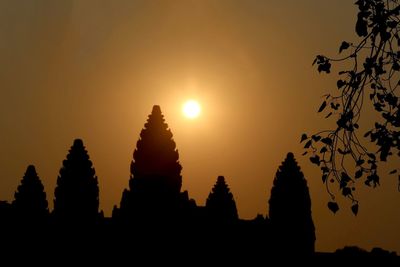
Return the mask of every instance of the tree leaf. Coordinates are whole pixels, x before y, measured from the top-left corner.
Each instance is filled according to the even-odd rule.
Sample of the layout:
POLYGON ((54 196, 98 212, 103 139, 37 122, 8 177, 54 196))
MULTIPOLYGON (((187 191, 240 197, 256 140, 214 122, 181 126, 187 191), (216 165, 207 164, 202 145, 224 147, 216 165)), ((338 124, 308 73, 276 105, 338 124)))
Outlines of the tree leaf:
POLYGON ((371 93, 369 97, 370 97, 370 101, 371 100, 375 97, 375 93, 371 93))
POLYGON ((338 108, 340 105, 341 104, 337 103, 336 104, 332 102, 331 101, 330 106, 331 108, 335 110, 338 110, 338 108))
POLYGON ((357 202, 356 204, 352 205, 351 209, 353 214, 356 216, 358 213, 359 206, 357 202))
POLYGON ((356 23, 356 32, 359 37, 363 37, 367 36, 368 32, 367 26, 367 22, 364 18, 364 16, 363 12, 359 12, 358 15, 358 19, 356 23))
POLYGON ((378 185, 380 185, 379 181, 380 179, 379 175, 378 175, 375 173, 372 174, 368 176, 366 182, 365 180, 365 184, 368 186, 371 186, 371 181, 372 183, 374 188, 378 185))
POLYGON ((325 108, 327 104, 325 100, 321 105, 319 109, 318 108, 318 112, 322 112, 325 108))
POLYGON ((391 171, 390 170, 389 174, 393 174, 397 173, 397 169, 395 169, 391 171))
POLYGON ((318 142, 321 138, 321 136, 317 135, 312 135, 311 138, 316 142, 318 142))
POLYGON ((346 183, 352 180, 350 176, 345 172, 341 172, 341 181, 346 182, 346 183))
POLYGON ((397 21, 392 20, 387 22, 387 26, 391 28, 396 28, 396 27, 398 23, 397 21))
POLYGON ((342 190, 343 197, 344 195, 345 197, 351 195, 351 189, 349 187, 344 187, 342 190))
POLYGON ((344 50, 348 49, 350 47, 350 43, 343 41, 339 49, 339 53, 340 53, 344 50))
POLYGON ((343 87, 345 84, 346 86, 346 82, 342 80, 338 80, 337 83, 337 88, 339 89, 343 87))
POLYGON ((324 138, 320 141, 323 143, 329 146, 331 146, 333 142, 331 138, 327 137, 325 138, 324 138))
POLYGON ((394 62, 392 66, 392 69, 396 71, 399 71, 400 69, 400 65, 396 62, 394 62))
POLYGON ((390 146, 385 144, 381 146, 380 151, 381 152, 380 155, 380 160, 383 161, 387 161, 387 158, 389 154, 390 146))
POLYGON ((325 118, 329 118, 332 114, 332 112, 329 113, 329 114, 325 116, 325 118))
POLYGON ((357 159, 356 166, 361 166, 365 161, 366 160, 360 159, 358 161, 357 159))
POLYGON ((319 72, 326 72, 328 74, 330 73, 331 63, 327 60, 328 61, 323 62, 325 63, 319 64, 318 69, 319 72))
POLYGON ((324 166, 322 167, 321 168, 322 172, 325 173, 329 173, 329 168, 325 166, 324 166))
POLYGON ((301 143, 308 138, 306 134, 304 132, 301 137, 300 143, 301 143))
POLYGON ((328 202, 328 207, 335 215, 336 213, 339 209, 339 207, 337 203, 335 202, 328 202))
POLYGON ((312 65, 313 67, 318 60, 318 57, 316 57, 313 61, 312 65))
POLYGON ((313 156, 315 157, 310 157, 310 161, 314 164, 318 165, 319 167, 320 163, 320 157, 317 155, 313 156))
POLYGON ((361 178, 363 174, 363 171, 364 170, 360 169, 356 171, 355 175, 355 179, 361 178))
POLYGON ((364 135, 364 137, 368 137, 371 133, 371 131, 367 131, 364 135))
POLYGON ((380 31, 380 34, 381 40, 385 42, 389 40, 391 37, 392 36, 390 32, 384 31, 380 31))
POLYGON ((305 144, 304 148, 306 148, 306 149, 310 147, 312 143, 312 140, 310 140, 305 144))

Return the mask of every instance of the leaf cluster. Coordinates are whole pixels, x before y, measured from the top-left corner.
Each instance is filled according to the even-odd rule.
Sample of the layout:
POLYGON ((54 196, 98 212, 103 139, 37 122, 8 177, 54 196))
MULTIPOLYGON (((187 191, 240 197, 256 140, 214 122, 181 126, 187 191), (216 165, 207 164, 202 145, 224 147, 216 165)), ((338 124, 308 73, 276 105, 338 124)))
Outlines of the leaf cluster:
MULTIPOLYGON (((354 194, 358 180, 363 180, 365 185, 375 187, 380 184, 379 163, 387 160, 394 155, 400 156, 400 104, 398 87, 400 83, 400 17, 400 5, 398 0, 360 0, 355 3, 358 7, 357 21, 355 27, 355 32, 360 39, 356 44, 344 40, 339 47, 339 55, 336 59, 322 55, 317 55, 313 63, 317 68, 318 72, 330 74, 332 63, 343 67, 338 73, 337 88, 334 93, 325 95, 322 103, 318 110, 319 113, 326 113, 325 118, 334 118, 336 123, 332 129, 319 132, 310 136, 303 134, 300 142, 305 142, 303 155, 309 154, 310 161, 320 167, 323 181, 332 199, 328 204, 328 208, 335 213, 339 208, 335 200, 335 195, 329 187, 333 184, 338 184, 342 195, 352 201, 352 212, 357 215, 358 209, 358 202, 354 194), (367 132, 360 132, 360 119, 368 107, 378 113, 378 119, 367 132), (372 151, 366 143, 373 143, 376 150, 372 151), (349 170, 348 166, 349 162, 353 162, 353 166, 349 170)), ((398 171, 394 169, 389 174, 394 174, 398 171)))

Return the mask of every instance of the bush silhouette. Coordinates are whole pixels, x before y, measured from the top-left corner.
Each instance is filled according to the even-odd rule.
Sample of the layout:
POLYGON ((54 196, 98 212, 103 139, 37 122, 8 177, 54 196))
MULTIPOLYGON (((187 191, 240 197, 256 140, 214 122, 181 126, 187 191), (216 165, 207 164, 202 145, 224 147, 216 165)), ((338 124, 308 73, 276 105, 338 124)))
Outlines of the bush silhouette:
POLYGON ((63 165, 60 171, 57 181, 57 185, 55 189, 54 212, 55 217, 58 221, 73 222, 93 222, 98 219, 99 215, 98 209, 99 207, 99 194, 98 181, 93 167, 82 140, 76 138, 67 156, 67 159, 63 161, 63 165))
POLYGON ((309 254, 314 252, 315 248, 315 230, 311 212, 311 201, 306 180, 295 160, 293 153, 288 153, 286 159, 279 168, 274 179, 269 202, 269 216, 274 236, 275 247, 281 251, 287 251, 290 253, 309 254))
POLYGON ((48 204, 44 187, 37 174, 34 165, 29 165, 21 182, 16 191, 14 195, 15 200, 11 203, 16 216, 19 221, 22 222, 29 220, 29 222, 41 222, 48 217, 48 204))
POLYGON ((131 175, 129 183, 129 190, 126 189, 123 193, 119 212, 115 211, 115 214, 119 214, 123 219, 132 219, 134 216, 136 221, 159 218, 170 219, 179 215, 186 203, 181 202, 185 199, 180 192, 182 183, 181 170, 182 168, 179 162, 179 155, 172 137, 172 133, 165 121, 159 106, 155 105, 145 125, 140 134, 140 138, 137 142, 137 146, 133 154, 133 160, 131 164, 131 175))
POLYGON ((230 222, 238 220, 238 215, 235 201, 232 193, 231 193, 229 188, 225 181, 224 176, 218 176, 216 183, 212 189, 206 201, 206 208, 209 215, 211 219, 222 222, 230 222))

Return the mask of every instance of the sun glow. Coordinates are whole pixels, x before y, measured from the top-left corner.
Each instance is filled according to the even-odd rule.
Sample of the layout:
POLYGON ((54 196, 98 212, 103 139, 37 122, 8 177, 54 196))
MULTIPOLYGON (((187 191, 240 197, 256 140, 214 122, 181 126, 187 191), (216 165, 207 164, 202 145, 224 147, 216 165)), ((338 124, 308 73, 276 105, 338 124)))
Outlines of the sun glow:
POLYGON ((190 119, 194 119, 198 117, 199 116, 201 111, 201 107, 199 103, 197 101, 193 100, 187 100, 183 105, 182 109, 184 116, 190 119))

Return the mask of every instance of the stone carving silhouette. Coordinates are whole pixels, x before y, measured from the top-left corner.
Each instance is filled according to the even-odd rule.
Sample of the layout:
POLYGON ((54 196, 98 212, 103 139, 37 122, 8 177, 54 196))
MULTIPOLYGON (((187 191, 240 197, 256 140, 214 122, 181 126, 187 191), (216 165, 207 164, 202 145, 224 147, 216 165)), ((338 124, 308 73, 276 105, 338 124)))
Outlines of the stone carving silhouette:
POLYGON ((311 212, 311 202, 307 182, 294 157, 293 153, 288 153, 286 159, 279 168, 274 179, 269 202, 269 216, 275 243, 274 246, 281 252, 305 254, 310 254, 314 252, 315 248, 315 230, 311 212))
POLYGON ((47 220, 32 227, 26 227, 37 218, 44 218, 48 213, 46 197, 43 186, 33 166, 29 166, 15 194, 15 199, 12 204, 0 200, 0 232, 2 240, 13 252, 17 251, 22 255, 45 255, 54 255, 64 259, 72 257, 74 261, 85 259, 92 263, 103 258, 97 256, 106 253, 116 259, 134 264, 152 259, 160 260, 170 259, 172 264, 182 260, 182 255, 191 258, 199 257, 206 262, 222 262, 226 265, 236 263, 241 259, 246 260, 249 264, 261 262, 267 258, 271 260, 300 259, 305 255, 312 255, 316 265, 331 263, 343 264, 343 259, 352 258, 355 263, 372 263, 387 266, 399 266, 399 258, 396 253, 375 247, 370 253, 355 247, 346 247, 333 253, 314 253, 315 231, 311 213, 311 202, 306 180, 295 160, 293 154, 289 153, 277 172, 274 180, 269 203, 269 217, 260 214, 252 220, 239 219, 235 201, 223 176, 219 176, 208 197, 205 206, 197 207, 195 201, 190 199, 187 191, 181 192, 182 180, 179 156, 170 130, 165 122, 159 106, 154 106, 147 122, 141 133, 134 152, 128 189, 123 190, 120 208, 114 206, 111 218, 104 218, 104 214, 99 211, 99 188, 93 165, 81 139, 75 140, 59 173, 55 194, 53 215, 55 220, 47 220), (14 217, 27 223, 26 225, 15 224, 14 217), (130 223, 125 225, 120 222, 130 223))
POLYGON ((159 106, 154 105, 151 113, 140 134, 140 138, 134 151, 131 166, 131 176, 129 182, 129 189, 124 190, 121 201, 120 210, 114 209, 114 214, 124 220, 146 221, 154 221, 159 219, 166 220, 175 219, 183 214, 183 210, 188 204, 188 200, 187 193, 183 194, 180 192, 182 183, 181 170, 182 168, 179 162, 179 155, 173 137, 172 133, 165 121, 159 106))
POLYGON ((23 222, 36 223, 43 222, 43 220, 47 219, 49 211, 48 210, 48 203, 46 198, 46 194, 42 183, 36 172, 34 165, 29 165, 21 182, 16 191, 14 195, 14 200, 12 203, 13 210, 17 220, 22 223, 23 222))
POLYGON ((84 223, 93 222, 99 218, 99 192, 97 176, 95 174, 95 170, 87 152, 81 139, 75 139, 67 157, 67 159, 63 161, 63 165, 59 173, 55 190, 54 209, 53 213, 57 221, 84 223))
POLYGON ((238 215, 235 201, 232 193, 231 193, 229 188, 225 181, 224 176, 218 176, 216 183, 212 189, 206 201, 206 207, 208 214, 212 220, 215 220, 221 222, 232 222, 238 220, 238 215))

